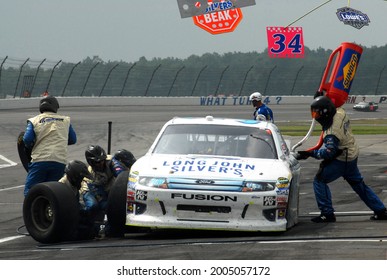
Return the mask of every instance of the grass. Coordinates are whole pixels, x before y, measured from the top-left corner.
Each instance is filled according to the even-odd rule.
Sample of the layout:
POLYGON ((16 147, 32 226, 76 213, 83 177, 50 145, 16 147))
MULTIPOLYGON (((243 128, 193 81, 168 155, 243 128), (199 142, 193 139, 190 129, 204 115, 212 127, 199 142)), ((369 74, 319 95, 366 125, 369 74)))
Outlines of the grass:
MULTIPOLYGON (((356 135, 366 135, 387 134, 387 119, 362 119, 360 120, 351 120, 352 132, 356 135)), ((281 122, 276 124, 281 131, 282 135, 297 136, 305 136, 308 131, 310 127, 311 121, 306 121, 304 122, 281 122)), ((321 132, 321 126, 317 123, 311 136, 319 136, 321 132)))

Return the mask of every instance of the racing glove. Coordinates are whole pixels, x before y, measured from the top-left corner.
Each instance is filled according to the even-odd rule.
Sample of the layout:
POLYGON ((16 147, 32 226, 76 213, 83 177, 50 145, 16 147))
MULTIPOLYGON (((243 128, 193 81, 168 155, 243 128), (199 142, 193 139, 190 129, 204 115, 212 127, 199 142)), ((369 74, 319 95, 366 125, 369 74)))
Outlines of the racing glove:
POLYGON ((311 156, 311 152, 307 151, 298 151, 296 155, 295 156, 296 159, 299 160, 304 160, 310 157, 311 156))
POLYGON ((23 142, 23 134, 21 134, 18 136, 17 143, 19 145, 21 145, 23 142))

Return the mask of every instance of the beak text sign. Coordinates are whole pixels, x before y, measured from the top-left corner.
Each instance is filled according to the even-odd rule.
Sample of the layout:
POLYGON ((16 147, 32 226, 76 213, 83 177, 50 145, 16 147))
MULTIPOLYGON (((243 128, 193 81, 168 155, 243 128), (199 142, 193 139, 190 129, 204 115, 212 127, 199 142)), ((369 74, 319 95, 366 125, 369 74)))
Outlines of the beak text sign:
POLYGON ((234 30, 242 19, 243 17, 242 12, 240 8, 233 9, 221 10, 219 11, 205 14, 193 17, 194 24, 212 34, 218 34, 235 31, 234 30))

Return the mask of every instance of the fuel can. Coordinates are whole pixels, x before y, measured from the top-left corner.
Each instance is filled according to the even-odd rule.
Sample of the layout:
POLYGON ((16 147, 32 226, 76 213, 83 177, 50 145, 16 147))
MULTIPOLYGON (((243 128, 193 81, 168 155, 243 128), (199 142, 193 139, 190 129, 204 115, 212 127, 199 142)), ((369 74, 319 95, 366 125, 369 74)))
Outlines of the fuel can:
POLYGON ((319 91, 322 92, 332 100, 336 107, 342 106, 347 100, 358 66, 363 50, 361 47, 353 43, 343 42, 337 49, 332 52, 327 63, 320 86, 319 91))

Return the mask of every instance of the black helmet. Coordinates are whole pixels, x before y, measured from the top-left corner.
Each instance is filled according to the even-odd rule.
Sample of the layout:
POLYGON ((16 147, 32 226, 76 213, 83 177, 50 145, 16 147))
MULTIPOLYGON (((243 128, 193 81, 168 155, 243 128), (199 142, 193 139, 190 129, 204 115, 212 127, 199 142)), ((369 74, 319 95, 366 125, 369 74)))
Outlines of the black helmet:
POLYGON ((47 96, 43 98, 40 101, 39 109, 41 113, 49 111, 50 112, 57 113, 57 112, 59 108, 59 104, 57 100, 54 96, 47 96))
POLYGON ((136 159, 133 154, 129 151, 124 149, 120 149, 114 154, 114 158, 115 158, 121 162, 128 168, 130 169, 132 165, 136 162, 136 159))
POLYGON ((71 160, 66 166, 64 171, 70 183, 78 189, 80 189, 82 180, 83 180, 85 176, 87 178, 91 178, 91 175, 88 170, 86 164, 81 161, 77 160, 71 160))
POLYGON ((329 128, 332 124, 333 120, 333 116, 334 116, 336 112, 336 108, 334 104, 330 98, 326 96, 320 96, 316 98, 315 98, 313 102, 311 104, 311 110, 312 118, 313 118, 320 123, 323 127, 323 129, 325 129, 329 128))
POLYGON ((88 163, 93 169, 100 163, 106 160, 107 156, 105 150, 101 147, 98 145, 90 145, 86 151, 85 152, 85 156, 88 163))

